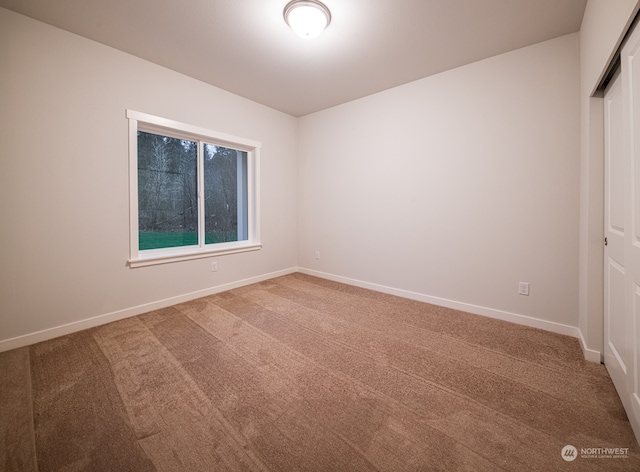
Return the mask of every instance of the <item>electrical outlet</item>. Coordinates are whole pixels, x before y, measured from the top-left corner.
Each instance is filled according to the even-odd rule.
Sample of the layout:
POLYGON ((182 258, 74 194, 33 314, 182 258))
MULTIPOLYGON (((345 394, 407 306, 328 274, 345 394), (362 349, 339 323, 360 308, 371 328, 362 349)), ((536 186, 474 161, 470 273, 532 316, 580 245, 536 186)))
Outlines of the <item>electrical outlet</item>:
POLYGON ((531 285, 527 282, 519 282, 519 290, 518 292, 520 295, 529 296, 530 286, 531 285))
POLYGON ((320 259, 320 251, 315 251, 315 259, 318 260, 320 259))
POLYGON ((211 271, 213 272, 217 272, 218 270, 218 263, 217 261, 213 261, 211 265, 211 271))

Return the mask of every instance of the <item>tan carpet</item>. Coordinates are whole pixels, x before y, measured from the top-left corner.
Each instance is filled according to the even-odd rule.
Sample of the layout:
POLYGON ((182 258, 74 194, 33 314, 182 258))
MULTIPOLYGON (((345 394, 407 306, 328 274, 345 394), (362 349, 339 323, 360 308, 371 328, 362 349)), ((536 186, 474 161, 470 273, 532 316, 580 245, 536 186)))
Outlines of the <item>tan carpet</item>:
POLYGON ((473 471, 640 470, 640 449, 604 366, 585 362, 576 339, 297 274, 293 274, 0 354, 0 470, 36 470, 45 471, 182 471, 376 471, 473 471), (581 458, 581 448, 629 448, 626 458, 581 458), (573 463, 561 459, 561 448, 569 444, 577 447, 578 457, 573 463))

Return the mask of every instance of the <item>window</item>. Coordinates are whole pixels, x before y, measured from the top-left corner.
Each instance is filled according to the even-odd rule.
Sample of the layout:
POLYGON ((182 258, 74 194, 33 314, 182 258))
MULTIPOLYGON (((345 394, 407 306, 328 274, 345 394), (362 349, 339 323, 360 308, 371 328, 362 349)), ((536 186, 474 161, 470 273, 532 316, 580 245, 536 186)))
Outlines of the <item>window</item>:
POLYGON ((260 143, 133 111, 127 110, 129 126, 130 196, 130 266, 135 267, 260 249, 258 217, 258 162, 260 143))

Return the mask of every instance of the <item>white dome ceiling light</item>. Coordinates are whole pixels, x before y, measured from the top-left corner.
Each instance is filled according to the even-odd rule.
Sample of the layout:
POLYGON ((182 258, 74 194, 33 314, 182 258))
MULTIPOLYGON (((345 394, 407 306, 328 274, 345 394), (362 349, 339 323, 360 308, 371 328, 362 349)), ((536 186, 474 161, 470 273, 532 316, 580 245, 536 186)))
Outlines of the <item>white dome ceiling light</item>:
POLYGON ((311 39, 320 35, 331 22, 331 14, 328 8, 322 2, 315 0, 293 0, 284 7, 284 18, 286 22, 297 35, 306 39, 311 39))

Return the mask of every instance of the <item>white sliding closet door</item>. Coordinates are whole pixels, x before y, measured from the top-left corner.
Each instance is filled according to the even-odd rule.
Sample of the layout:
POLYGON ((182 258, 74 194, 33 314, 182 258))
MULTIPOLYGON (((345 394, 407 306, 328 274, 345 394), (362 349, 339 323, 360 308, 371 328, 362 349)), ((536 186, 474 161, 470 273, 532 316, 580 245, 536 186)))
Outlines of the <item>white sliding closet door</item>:
POLYGON ((605 308, 605 364, 618 390, 623 386, 626 391, 626 378, 632 360, 629 323, 630 319, 627 315, 625 304, 626 269, 625 250, 626 217, 625 212, 625 187, 624 182, 626 161, 625 157, 623 124, 624 120, 624 106, 620 75, 609 86, 605 94, 604 110, 605 114, 605 254, 604 274, 605 288, 604 292, 605 308))
POLYGON ((640 442, 640 225, 640 27, 631 34, 621 53, 621 73, 605 91, 605 236, 606 240, 604 268, 605 290, 605 347, 604 351, 605 363, 624 405, 637 438, 640 442))

